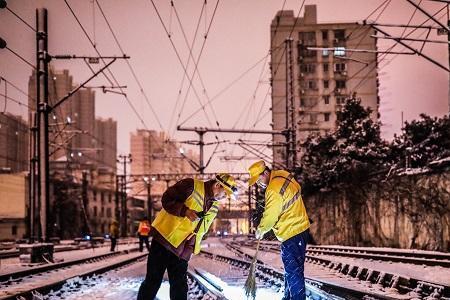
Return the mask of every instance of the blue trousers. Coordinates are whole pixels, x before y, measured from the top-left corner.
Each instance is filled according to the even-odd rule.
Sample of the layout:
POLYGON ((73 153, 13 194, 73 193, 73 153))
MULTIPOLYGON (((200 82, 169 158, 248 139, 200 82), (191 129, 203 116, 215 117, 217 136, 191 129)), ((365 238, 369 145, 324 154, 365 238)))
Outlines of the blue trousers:
POLYGON ((302 300, 306 299, 305 288, 304 265, 307 243, 309 239, 309 230, 307 230, 285 241, 281 245, 281 255, 285 271, 285 291, 283 300, 302 300))

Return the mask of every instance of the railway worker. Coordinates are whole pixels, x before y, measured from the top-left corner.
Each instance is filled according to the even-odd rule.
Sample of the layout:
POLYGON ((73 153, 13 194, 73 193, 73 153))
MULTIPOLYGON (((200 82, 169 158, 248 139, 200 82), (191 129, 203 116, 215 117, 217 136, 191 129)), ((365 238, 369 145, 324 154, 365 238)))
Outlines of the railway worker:
POLYGON ((149 237, 150 229, 151 229, 149 221, 145 218, 139 222, 138 230, 137 231, 139 239, 139 251, 142 252, 143 252, 143 244, 145 243, 147 250, 150 251, 149 241, 149 237))
POLYGON ((256 184, 265 191, 265 207, 261 221, 256 231, 255 235, 256 239, 262 239, 265 233, 272 230, 281 244, 281 257, 283 262, 285 273, 285 285, 284 300, 290 299, 294 300, 301 299, 306 299, 305 291, 304 266, 306 248, 309 237, 309 230, 310 224, 301 195, 301 189, 300 185, 289 172, 282 170, 270 170, 263 161, 257 161, 249 167, 249 172, 250 176, 249 185, 256 184))
POLYGON ((170 300, 186 300, 188 292, 187 277, 188 262, 192 254, 198 254, 200 250, 200 244, 203 237, 207 232, 218 212, 219 200, 229 197, 234 199, 237 194, 237 186, 233 177, 228 174, 219 174, 214 178, 206 182, 190 178, 183 179, 167 189, 162 196, 162 209, 157 215, 152 224, 151 236, 153 237, 147 263, 147 274, 139 289, 137 300, 151 300, 155 298, 161 284, 165 270, 167 269, 170 287, 170 300))
POLYGON ((117 220, 113 219, 110 225, 109 232, 111 242, 111 246, 110 250, 111 252, 115 251, 117 240, 119 237, 119 228, 118 226, 119 224, 117 220))

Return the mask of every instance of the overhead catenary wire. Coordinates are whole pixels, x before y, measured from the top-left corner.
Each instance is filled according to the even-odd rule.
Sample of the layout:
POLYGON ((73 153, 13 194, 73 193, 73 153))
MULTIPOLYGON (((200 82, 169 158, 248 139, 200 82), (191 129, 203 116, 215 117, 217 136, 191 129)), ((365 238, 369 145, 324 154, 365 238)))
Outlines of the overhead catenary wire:
MULTIPOLYGON (((207 90, 202 77, 198 69, 198 64, 200 60, 206 41, 210 29, 212 24, 213 19, 212 18, 208 30, 205 34, 203 43, 199 54, 197 60, 193 57, 192 51, 193 45, 189 45, 186 34, 177 10, 175 6, 171 0, 177 20, 182 32, 183 37, 187 47, 189 48, 189 56, 194 63, 194 70, 191 77, 190 84, 186 93, 185 98, 183 102, 183 107, 185 103, 189 94, 190 88, 193 82, 193 78, 197 75, 200 81, 205 96, 209 101, 209 98, 207 90)), ((214 108, 211 104, 209 107, 215 119, 216 125, 219 129, 220 125, 216 112, 214 108)), ((212 17, 214 18, 217 7, 219 2, 216 3, 216 8, 212 17)), ((204 105, 201 101, 199 105, 204 105)))
MULTIPOLYGON (((198 64, 204 49, 205 49, 206 41, 210 31, 220 0, 217 0, 212 17, 211 17, 207 31, 204 36, 204 38, 197 60, 193 59, 196 66, 191 76, 189 76, 188 71, 172 38, 168 30, 166 25, 163 20, 158 8, 155 4, 153 0, 150 1, 167 36, 179 62, 182 67, 184 72, 189 80, 189 85, 186 93, 185 100, 182 105, 178 117, 177 124, 182 112, 191 88, 194 92, 196 98, 205 114, 205 117, 209 124, 212 126, 211 120, 208 114, 204 108, 205 106, 202 102, 194 85, 193 84, 193 79, 196 73, 198 64)), ((181 28, 183 33, 184 31, 182 25, 175 7, 174 6, 172 0, 170 4, 174 7, 174 11, 181 28)), ((213 110, 213 114, 216 119, 216 124, 219 129, 219 123, 216 115, 213 110)), ((189 43, 185 34, 184 35, 185 41, 189 48, 189 43)), ((219 139, 217 135, 215 135, 215 139, 218 141, 219 139)), ((204 86, 204 92, 206 89, 204 86)), ((192 54, 192 52, 189 53, 192 54)))
POLYGON ((25 96, 31 98, 29 99, 35 100, 34 98, 30 96, 23 90, 9 80, 4 77, 5 76, 0 75, 0 81, 2 81, 2 80, 9 84, 11 86, 19 92, 25 96))
MULTIPOLYGON (((207 100, 209 100, 208 92, 204 83, 201 75, 198 69, 198 64, 200 60, 202 53, 206 43, 206 40, 209 34, 212 23, 218 7, 219 1, 216 2, 216 5, 212 16, 207 30, 205 33, 204 38, 199 55, 198 54, 197 60, 193 57, 192 50, 193 44, 191 47, 188 41, 187 36, 181 21, 180 17, 176 8, 173 1, 170 2, 172 6, 177 20, 181 30, 185 43, 189 50, 189 56, 194 63, 195 68, 189 80, 189 85, 184 98, 183 105, 185 104, 194 78, 196 74, 200 80, 201 85, 203 89, 204 94, 207 100)), ((215 125, 220 129, 220 124, 214 107, 211 104, 209 107, 212 113, 215 120, 215 125)), ((216 149, 212 153, 209 159, 210 162, 212 158, 218 152, 217 147, 222 147, 222 143, 218 143, 216 149)), ((213 126, 208 114, 205 110, 204 112, 207 120, 211 126, 213 126)), ((201 107, 204 103, 198 98, 197 98, 201 107)), ((224 140, 223 134, 217 134, 220 135, 222 140, 224 140)), ((218 141, 220 141, 216 133, 215 138, 218 141)), ((182 108, 180 112, 181 113, 183 108, 182 108)), ((188 76, 186 71, 186 76, 188 76)), ((226 151, 222 149, 221 151, 226 151)), ((206 166, 209 164, 207 162, 206 166)), ((184 68, 187 70, 187 67, 184 68)), ((204 4, 206 5, 206 1, 204 4)))
MULTIPOLYGON (((387 59, 386 58, 388 53, 387 53, 380 55, 380 59, 377 64, 374 65, 355 87, 354 90, 357 90, 362 83, 368 79, 368 74, 373 70, 378 67, 379 67, 379 71, 383 70, 387 65, 379 66, 381 62, 382 62, 387 59)), ((418 30, 421 28, 415 28, 410 31, 406 36, 404 36, 404 32, 405 33, 407 28, 406 27, 402 34, 402 37, 408 37, 413 33, 418 30)), ((443 7, 434 14, 433 17, 436 16, 446 8, 444 7, 443 7)), ((398 44, 396 43, 389 48, 387 49, 390 51, 395 48, 398 44)), ((420 26, 421 26, 427 23, 427 22, 431 20, 428 18, 419 25, 420 26)), ((389 63, 396 58, 400 54, 396 54, 390 59, 389 63)), ((445 12, 444 11, 444 15, 439 18, 441 18, 445 16, 445 12)), ((408 43, 412 45, 413 42, 408 43)))
POLYGON ((36 32, 36 29, 32 26, 20 16, 12 10, 7 6, 6 5, 6 9, 17 18, 31 30, 34 32, 36 32))
POLYGON ((17 104, 20 106, 22 106, 26 107, 32 111, 33 111, 34 113, 35 109, 29 106, 29 105, 22 102, 5 94, 1 93, 0 92, 0 97, 4 97, 4 98, 17 104))
MULTIPOLYGON (((71 7, 67 0, 64 0, 65 3, 75 19, 76 19, 78 24, 81 28, 86 37, 98 55, 98 56, 102 56, 98 50, 94 45, 92 40, 89 36, 84 28, 84 27, 71 7)), ((149 128, 139 113, 134 105, 129 98, 124 92, 122 88, 119 88, 123 96, 126 100, 126 101, 134 113, 138 118, 141 124, 143 125, 145 129, 149 130, 149 128)), ((112 77, 114 81, 114 83, 109 79, 103 71, 103 73, 111 85, 121 86, 118 82, 111 70, 108 67, 108 71, 112 77)), ((106 64, 103 58, 101 60, 105 66, 106 64)))
MULTIPOLYGON (((133 67, 130 62, 126 59, 126 63, 131 72, 133 77, 135 81, 139 87, 139 89, 152 113, 159 126, 162 131, 165 131, 161 122, 145 91, 133 67)), ((123 56, 124 54, 125 56, 125 52, 117 37, 117 36, 112 27, 105 13, 98 0, 95 0, 100 12, 104 19, 115 41, 123 56)))
MULTIPOLYGON (((179 101, 181 100, 182 92, 182 88, 184 87, 184 83, 186 78, 187 77, 185 73, 183 73, 182 79, 179 87, 176 101, 173 108, 169 123, 169 131, 172 126, 177 109, 179 101)), ((206 1, 204 1, 201 10, 200 15, 199 15, 196 27, 192 41, 189 46, 190 51, 192 51, 193 47, 194 47, 198 32, 199 27, 201 23, 201 20, 203 13, 205 10, 206 1)), ((189 55, 187 60, 186 67, 187 68, 189 67, 191 60, 192 55, 189 55)), ((176 129, 176 123, 175 125, 172 132, 171 130, 171 135, 173 135, 176 129)))
MULTIPOLYGON (((223 88, 219 91, 210 99, 210 103, 214 102, 219 99, 220 96, 222 95, 238 82, 263 61, 265 60, 267 56, 271 55, 270 54, 266 54, 266 55, 259 59, 253 64, 248 68, 241 73, 239 75, 223 88)), ((185 124, 188 120, 194 116, 204 108, 208 103, 202 106, 204 107, 199 108, 192 113, 182 121, 179 125, 180 126, 185 124)))
MULTIPOLYGON (((200 98, 194 86, 193 85, 193 76, 188 75, 188 71, 182 60, 178 50, 173 41, 164 22, 160 13, 158 9, 153 0, 149 0, 151 3, 163 27, 165 32, 168 37, 173 49, 174 50, 179 62, 189 79, 190 84, 189 85, 188 91, 189 91, 191 87, 197 99, 201 105, 205 113, 205 116, 210 123, 212 123, 211 122, 208 115, 204 109, 204 107, 201 102, 200 98)), ((207 33, 205 36, 204 41, 201 48, 200 53, 197 59, 197 65, 200 58, 204 48, 206 41, 207 37, 207 33)), ((211 27, 214 16, 211 19, 209 30, 211 27)), ((216 3, 215 12, 217 9, 217 5, 218 7, 219 0, 216 3)), ((180 111, 184 110, 184 104, 183 104, 180 111)), ((195 74, 195 70, 193 74, 194 76, 195 74)))
POLYGON ((5 47, 5 48, 18 58, 29 66, 33 69, 37 69, 36 68, 31 62, 26 59, 21 55, 12 49, 8 46, 5 47))

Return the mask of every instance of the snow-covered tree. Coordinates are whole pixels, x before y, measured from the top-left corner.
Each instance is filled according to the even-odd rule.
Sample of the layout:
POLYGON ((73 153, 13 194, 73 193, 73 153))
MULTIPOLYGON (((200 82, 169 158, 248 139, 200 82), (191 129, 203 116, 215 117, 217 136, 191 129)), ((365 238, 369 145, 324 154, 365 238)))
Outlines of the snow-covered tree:
POLYGON ((342 110, 339 115, 337 123, 337 129, 334 133, 321 136, 310 136, 304 144, 304 154, 301 161, 302 169, 302 180, 306 189, 326 189, 331 188, 333 184, 344 182, 352 182, 362 180, 369 175, 370 172, 375 171, 380 167, 384 165, 389 152, 389 146, 380 138, 380 126, 370 118, 371 109, 362 107, 359 99, 352 98, 347 100, 342 110))
POLYGON ((441 118, 433 118, 422 113, 419 120, 414 120, 410 122, 405 122, 401 135, 396 137, 395 138, 392 144, 392 153, 394 158, 401 163, 402 167, 406 166, 405 161, 406 157, 410 157, 410 163, 409 167, 415 168, 424 167, 431 161, 444 158, 450 156, 450 121, 449 114, 441 118))

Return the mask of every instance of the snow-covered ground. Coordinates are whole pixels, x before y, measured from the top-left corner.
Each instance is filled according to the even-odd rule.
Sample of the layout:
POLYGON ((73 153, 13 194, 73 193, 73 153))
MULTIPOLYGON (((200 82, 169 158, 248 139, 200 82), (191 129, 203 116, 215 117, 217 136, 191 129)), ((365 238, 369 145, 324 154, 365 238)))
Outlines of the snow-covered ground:
MULTIPOLYGON (((77 299, 90 300, 98 299, 111 300, 136 300, 139 288, 146 274, 146 261, 142 261, 122 268, 107 272, 100 276, 82 280, 79 278, 74 279, 71 283, 66 284, 61 290, 48 294, 48 298, 53 300, 62 299, 73 300, 77 299)), ((159 300, 169 299, 169 283, 165 280, 162 284, 157 296, 159 300)))
POLYGON ((137 258, 143 254, 139 252, 131 252, 131 253, 110 257, 85 264, 74 265, 67 268, 59 269, 50 272, 46 272, 35 276, 31 276, 23 278, 18 282, 14 281, 8 284, 0 284, 0 298, 5 297, 19 293, 33 290, 40 287, 57 283, 64 280, 68 280, 73 284, 69 284, 69 288, 77 285, 75 277, 81 276, 108 266, 130 259, 137 258))

